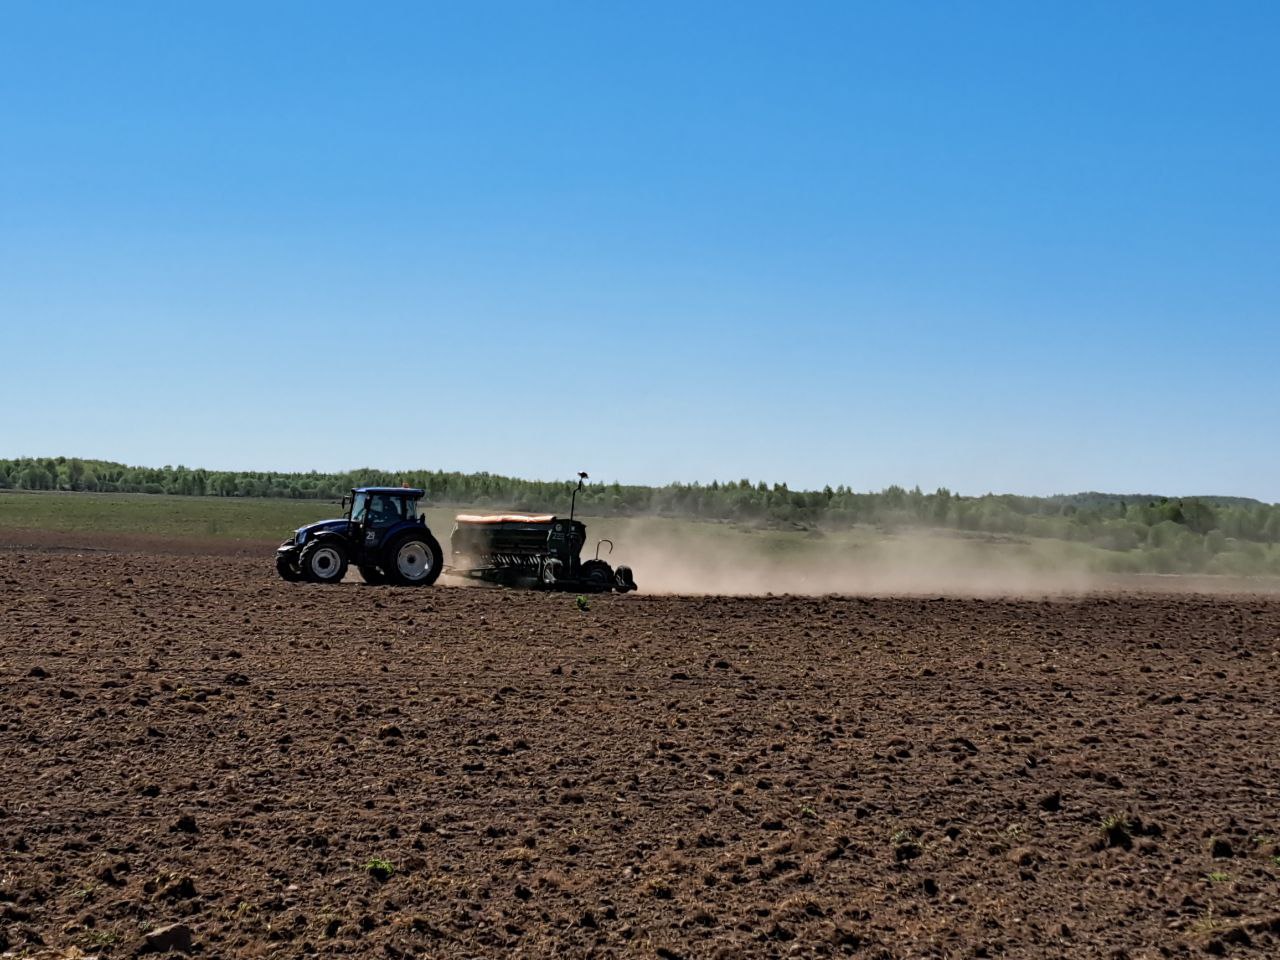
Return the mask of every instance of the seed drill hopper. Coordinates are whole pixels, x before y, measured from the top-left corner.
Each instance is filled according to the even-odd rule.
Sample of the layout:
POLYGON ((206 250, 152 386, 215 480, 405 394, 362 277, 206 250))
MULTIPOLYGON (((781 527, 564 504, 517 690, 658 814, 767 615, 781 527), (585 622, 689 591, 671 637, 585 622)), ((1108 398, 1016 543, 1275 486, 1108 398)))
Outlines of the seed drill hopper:
POLYGON ((638 589, 631 570, 628 566, 613 567, 599 556, 601 546, 607 543, 611 554, 613 543, 605 538, 597 542, 593 559, 582 560, 581 555, 586 539, 586 525, 574 518, 577 492, 582 489, 586 474, 582 473, 572 496, 570 515, 567 519, 548 514, 530 514, 458 515, 451 539, 451 561, 446 573, 507 585, 586 593, 615 592, 624 593, 638 589))

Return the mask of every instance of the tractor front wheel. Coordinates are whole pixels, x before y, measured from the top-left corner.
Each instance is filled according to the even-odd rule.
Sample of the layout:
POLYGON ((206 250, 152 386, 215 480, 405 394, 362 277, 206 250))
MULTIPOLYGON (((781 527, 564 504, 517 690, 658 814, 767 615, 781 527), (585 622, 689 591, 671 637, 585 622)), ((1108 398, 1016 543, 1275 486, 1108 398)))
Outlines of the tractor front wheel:
POLYGON ((397 538, 388 546, 382 567, 392 583, 403 586, 425 586, 433 584, 438 578, 443 568, 443 552, 437 540, 429 533, 411 532, 397 538))
POLYGON ((348 565, 348 559, 345 550, 340 543, 330 540, 321 540, 310 544, 303 549, 300 559, 301 574, 309 581, 316 583, 336 583, 341 581, 345 575, 348 565))
POLYGON ((286 554, 277 554, 276 561, 276 568, 279 575, 285 580, 291 582, 296 582, 303 579, 302 573, 295 564, 290 556, 286 554))

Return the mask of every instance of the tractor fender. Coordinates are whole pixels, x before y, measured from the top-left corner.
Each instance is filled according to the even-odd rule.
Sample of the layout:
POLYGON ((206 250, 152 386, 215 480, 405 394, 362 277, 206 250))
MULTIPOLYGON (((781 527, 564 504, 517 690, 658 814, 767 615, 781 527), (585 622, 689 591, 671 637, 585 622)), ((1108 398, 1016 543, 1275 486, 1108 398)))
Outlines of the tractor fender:
POLYGON ((349 549, 350 545, 349 539, 344 532, 333 530, 322 530, 307 537, 306 546, 314 542, 325 541, 336 541, 342 544, 344 548, 349 549))
POLYGON ((403 520, 383 530, 375 543, 371 544, 366 542, 366 546, 372 548, 380 548, 388 544, 407 531, 411 531, 430 534, 430 531, 424 520, 403 520))

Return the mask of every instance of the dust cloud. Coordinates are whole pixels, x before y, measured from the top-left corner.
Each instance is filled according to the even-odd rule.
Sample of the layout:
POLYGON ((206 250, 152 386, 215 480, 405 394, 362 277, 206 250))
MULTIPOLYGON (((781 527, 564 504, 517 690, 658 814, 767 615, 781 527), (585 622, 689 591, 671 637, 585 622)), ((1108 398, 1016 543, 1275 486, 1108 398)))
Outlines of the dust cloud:
MULTIPOLYGON (((729 524, 650 517, 629 518, 583 518, 588 527, 583 559, 593 556, 600 537, 614 542, 601 547, 600 556, 615 566, 630 565, 642 594, 711 595, 825 595, 999 597, 1069 596, 1106 591, 1178 593, 1280 594, 1280 579, 1169 575, 1112 574, 1090 569, 1088 552, 1072 544, 1004 535, 966 534, 940 530, 892 531, 865 529, 826 535, 811 531, 752 530, 729 524)), ((475 584, 454 576, 450 584, 475 584)))
POLYGON ((826 543, 796 535, 700 535, 695 524, 682 531, 645 530, 643 521, 618 531, 613 562, 631 565, 642 592, 660 594, 704 594, 733 595, 792 594, 1008 596, 1087 593, 1101 588, 1105 580, 1079 565, 1064 562, 1046 563, 1018 542, 985 541, 926 534, 899 535, 864 543, 826 543))

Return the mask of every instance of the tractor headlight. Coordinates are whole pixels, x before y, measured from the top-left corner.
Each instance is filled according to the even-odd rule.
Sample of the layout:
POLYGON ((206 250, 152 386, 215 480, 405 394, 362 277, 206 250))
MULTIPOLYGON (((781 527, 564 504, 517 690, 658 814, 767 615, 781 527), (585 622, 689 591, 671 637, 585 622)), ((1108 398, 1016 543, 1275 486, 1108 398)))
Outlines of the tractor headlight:
POLYGON ((298 530, 296 534, 296 542, 299 546, 304 542, 306 534, 305 530, 298 530))

